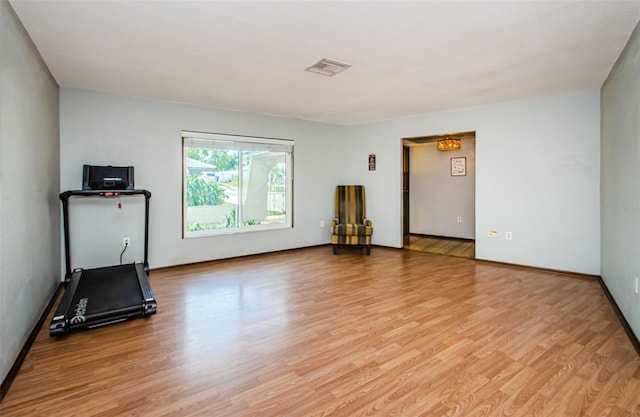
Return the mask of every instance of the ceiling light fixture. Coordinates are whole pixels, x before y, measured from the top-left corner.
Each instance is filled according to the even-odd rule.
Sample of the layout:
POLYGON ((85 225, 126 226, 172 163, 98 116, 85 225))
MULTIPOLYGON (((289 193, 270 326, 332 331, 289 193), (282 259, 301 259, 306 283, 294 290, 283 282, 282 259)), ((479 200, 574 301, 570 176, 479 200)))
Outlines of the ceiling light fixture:
POLYGON ((438 140, 437 143, 437 149, 441 151, 448 151, 457 150, 461 148, 461 139, 452 137, 446 137, 448 138, 438 140))

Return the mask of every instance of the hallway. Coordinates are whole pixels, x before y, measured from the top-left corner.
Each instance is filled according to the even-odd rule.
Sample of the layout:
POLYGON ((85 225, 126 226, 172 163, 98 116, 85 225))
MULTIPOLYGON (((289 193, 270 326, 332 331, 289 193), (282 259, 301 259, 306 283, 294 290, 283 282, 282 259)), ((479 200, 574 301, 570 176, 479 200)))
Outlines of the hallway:
POLYGON ((475 259, 475 241, 473 240, 425 235, 410 234, 408 244, 404 244, 404 249, 458 257, 475 259))

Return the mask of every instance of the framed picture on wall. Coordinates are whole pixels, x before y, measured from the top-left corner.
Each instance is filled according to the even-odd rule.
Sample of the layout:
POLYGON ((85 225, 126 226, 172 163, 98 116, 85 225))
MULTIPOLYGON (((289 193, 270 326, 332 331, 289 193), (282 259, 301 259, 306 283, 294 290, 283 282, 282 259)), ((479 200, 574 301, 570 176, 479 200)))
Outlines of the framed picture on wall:
POLYGON ((466 176, 466 157, 451 157, 450 160, 450 176, 466 176))

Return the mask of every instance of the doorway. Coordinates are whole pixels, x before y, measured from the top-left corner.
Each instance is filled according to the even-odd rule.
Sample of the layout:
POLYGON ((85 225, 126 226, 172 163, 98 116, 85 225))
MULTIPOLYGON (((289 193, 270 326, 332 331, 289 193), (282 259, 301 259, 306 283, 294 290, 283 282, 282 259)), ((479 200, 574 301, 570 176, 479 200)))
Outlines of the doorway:
POLYGON ((475 131, 409 138, 403 138, 403 248, 407 249, 459 257, 475 258, 475 131))

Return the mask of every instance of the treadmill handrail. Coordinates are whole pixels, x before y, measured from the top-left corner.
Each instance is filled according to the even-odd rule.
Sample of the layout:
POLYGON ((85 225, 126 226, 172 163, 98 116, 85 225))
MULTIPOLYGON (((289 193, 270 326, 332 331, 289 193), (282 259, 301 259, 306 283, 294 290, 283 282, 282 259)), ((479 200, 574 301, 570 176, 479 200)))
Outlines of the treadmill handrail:
POLYGON ((150 199, 151 195, 150 191, 143 189, 136 189, 132 190, 70 190, 60 193, 60 200, 64 201, 69 199, 69 197, 74 196, 91 196, 110 197, 114 197, 130 195, 140 195, 144 194, 147 199, 150 199))
POLYGON ((149 212, 149 204, 151 196, 151 192, 144 189, 136 189, 132 190, 70 190, 63 192, 59 195, 63 208, 63 219, 64 239, 66 267, 65 282, 69 282, 72 274, 71 267, 70 242, 68 206, 70 197, 78 196, 79 197, 103 197, 110 198, 123 196, 144 195, 145 201, 144 260, 143 259, 144 271, 149 274, 148 251, 149 212))

